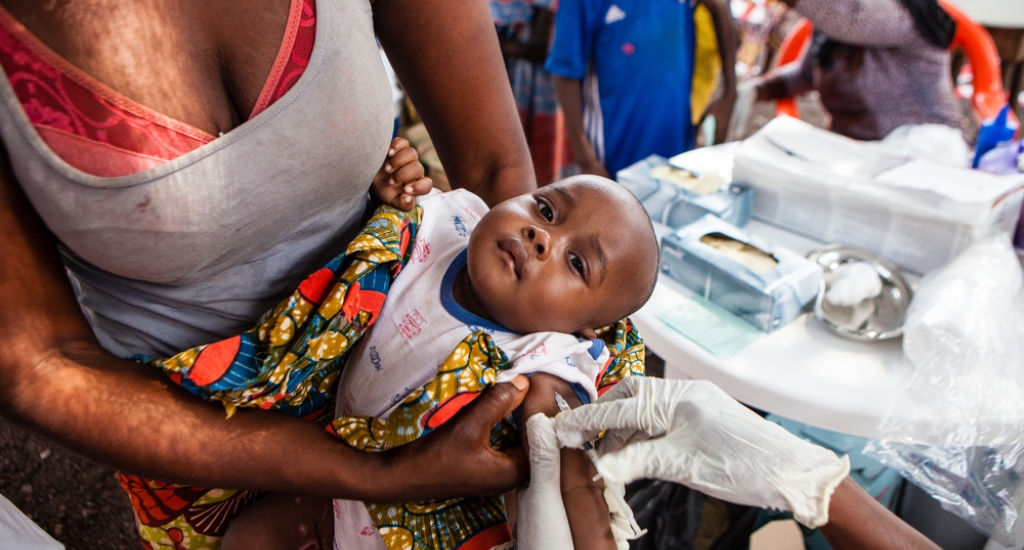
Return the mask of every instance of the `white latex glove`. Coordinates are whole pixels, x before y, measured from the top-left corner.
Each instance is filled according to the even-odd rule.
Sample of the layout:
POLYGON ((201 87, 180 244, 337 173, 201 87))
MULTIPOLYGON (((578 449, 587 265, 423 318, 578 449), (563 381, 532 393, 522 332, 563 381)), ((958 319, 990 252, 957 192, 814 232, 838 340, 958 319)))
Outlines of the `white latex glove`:
POLYGON ((710 382, 630 377, 619 383, 593 404, 558 414, 555 421, 559 442, 564 446, 576 447, 585 438, 589 439, 602 430, 608 430, 600 446, 599 472, 609 484, 626 483, 643 478, 676 482, 723 500, 740 504, 791 511, 797 521, 813 529, 828 522, 828 505, 833 490, 849 472, 848 457, 839 458, 832 452, 802 440, 743 406, 710 382))
POLYGON ((529 441, 530 481, 517 491, 517 520, 516 531, 517 547, 521 550, 535 550, 546 549, 573 550, 571 532, 561 496, 560 481, 560 448, 556 437, 553 419, 539 412, 526 421, 527 435, 529 441))
MULTIPOLYGON (((516 532, 517 546, 520 550, 551 549, 574 549, 571 532, 561 495, 560 480, 560 449, 555 431, 554 420, 539 412, 527 420, 527 434, 530 446, 530 482, 517 491, 517 521, 516 532)), ((612 531, 618 550, 628 550, 628 539, 636 537, 631 526, 632 512, 627 506, 625 510, 620 509, 620 503, 624 503, 625 488, 623 484, 605 485, 604 496, 609 508, 612 531)))

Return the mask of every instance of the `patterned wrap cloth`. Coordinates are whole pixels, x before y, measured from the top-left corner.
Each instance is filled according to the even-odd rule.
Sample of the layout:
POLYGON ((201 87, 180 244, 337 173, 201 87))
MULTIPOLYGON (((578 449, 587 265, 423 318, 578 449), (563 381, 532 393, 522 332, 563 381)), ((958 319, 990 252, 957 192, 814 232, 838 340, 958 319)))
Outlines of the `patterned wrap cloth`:
MULTIPOLYGON (((135 358, 164 371, 170 379, 194 395, 223 403, 229 417, 240 407, 258 407, 312 420, 322 416, 334 395, 338 377, 350 350, 378 317, 391 282, 410 258, 422 214, 420 206, 408 213, 382 205, 345 252, 308 277, 297 290, 261 319, 256 327, 240 335, 184 351, 168 359, 135 358)), ((512 365, 486 332, 475 332, 467 336, 447 358, 432 381, 411 394, 384 419, 353 415, 335 419, 326 429, 350 445, 366 451, 383 451, 412 441, 439 427, 496 381, 498 373, 512 365)), ((170 484, 119 472, 119 480, 131 499, 145 549, 217 549, 231 519, 259 498, 260 493, 251 490, 209 489, 170 484)), ((367 503, 368 511, 389 549, 477 549, 514 547, 501 496, 386 505, 367 503)), ((601 394, 626 376, 644 374, 644 346, 635 328, 626 319, 598 332, 612 354, 598 385, 601 394)), ((490 442, 497 448, 517 442, 515 432, 502 422, 493 429, 490 442)))

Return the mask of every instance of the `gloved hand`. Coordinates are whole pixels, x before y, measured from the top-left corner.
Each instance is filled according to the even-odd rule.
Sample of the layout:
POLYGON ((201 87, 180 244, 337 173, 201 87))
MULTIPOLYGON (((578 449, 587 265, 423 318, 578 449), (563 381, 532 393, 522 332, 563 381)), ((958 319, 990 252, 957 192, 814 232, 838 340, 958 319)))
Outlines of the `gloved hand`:
POLYGON ((619 383, 593 404, 558 414, 555 420, 556 432, 561 445, 575 447, 585 438, 589 440, 602 430, 608 430, 600 445, 599 471, 608 484, 625 483, 644 478, 676 482, 720 499, 740 504, 791 511, 797 521, 813 529, 828 522, 828 504, 833 490, 849 472, 849 460, 798 438, 776 424, 765 420, 730 397, 711 382, 630 377, 619 383))
POLYGON ((560 451, 552 419, 539 412, 525 422, 530 451, 530 482, 518 489, 516 499, 517 509, 516 530, 517 548, 524 550, 552 549, 565 550, 574 549, 571 534, 561 495, 560 482, 560 451))
MULTIPOLYGON (((560 450, 555 432, 554 420, 539 412, 527 420, 527 433, 530 449, 530 482, 517 490, 517 524, 516 531, 517 547, 521 550, 549 549, 569 550, 574 548, 571 533, 561 496, 560 479, 560 450)), ((628 507, 621 511, 617 503, 624 502, 625 487, 621 483, 605 487, 605 500, 609 507, 612 531, 618 550, 628 550, 628 538, 636 538, 631 527, 632 512, 628 507)))

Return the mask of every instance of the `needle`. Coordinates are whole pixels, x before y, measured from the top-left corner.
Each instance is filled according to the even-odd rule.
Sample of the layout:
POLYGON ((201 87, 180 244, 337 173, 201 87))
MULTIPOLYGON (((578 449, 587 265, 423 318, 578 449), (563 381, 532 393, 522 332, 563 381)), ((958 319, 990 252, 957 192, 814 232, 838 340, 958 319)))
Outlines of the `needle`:
MULTIPOLYGON (((592 442, 590 441, 584 441, 582 448, 585 452, 596 468, 598 461, 598 456, 592 442)), ((555 401, 560 411, 565 412, 571 410, 571 408, 561 395, 554 391, 555 401)), ((600 473, 594 478, 594 481, 601 479, 600 473)))

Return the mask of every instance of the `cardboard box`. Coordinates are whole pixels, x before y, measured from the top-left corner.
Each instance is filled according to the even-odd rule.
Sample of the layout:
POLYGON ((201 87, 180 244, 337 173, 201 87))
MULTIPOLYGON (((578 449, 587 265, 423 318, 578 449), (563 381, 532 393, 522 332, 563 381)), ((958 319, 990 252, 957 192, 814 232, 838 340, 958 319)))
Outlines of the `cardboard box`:
POLYGON ((661 270, 668 276, 767 333, 778 329, 796 318, 817 295, 822 275, 820 266, 793 252, 773 245, 710 214, 693 223, 662 238, 661 270), (752 256, 752 263, 761 263, 761 268, 752 268, 708 242, 724 242, 743 245, 761 252, 752 256), (764 262, 775 261, 774 268, 764 262))
POLYGON ((654 154, 618 172, 617 179, 622 186, 629 190, 641 201, 652 220, 677 229, 709 214, 716 216, 738 226, 744 226, 749 222, 753 208, 753 193, 748 187, 734 184, 717 172, 698 172, 674 162, 690 152, 673 158, 673 162, 654 154))

